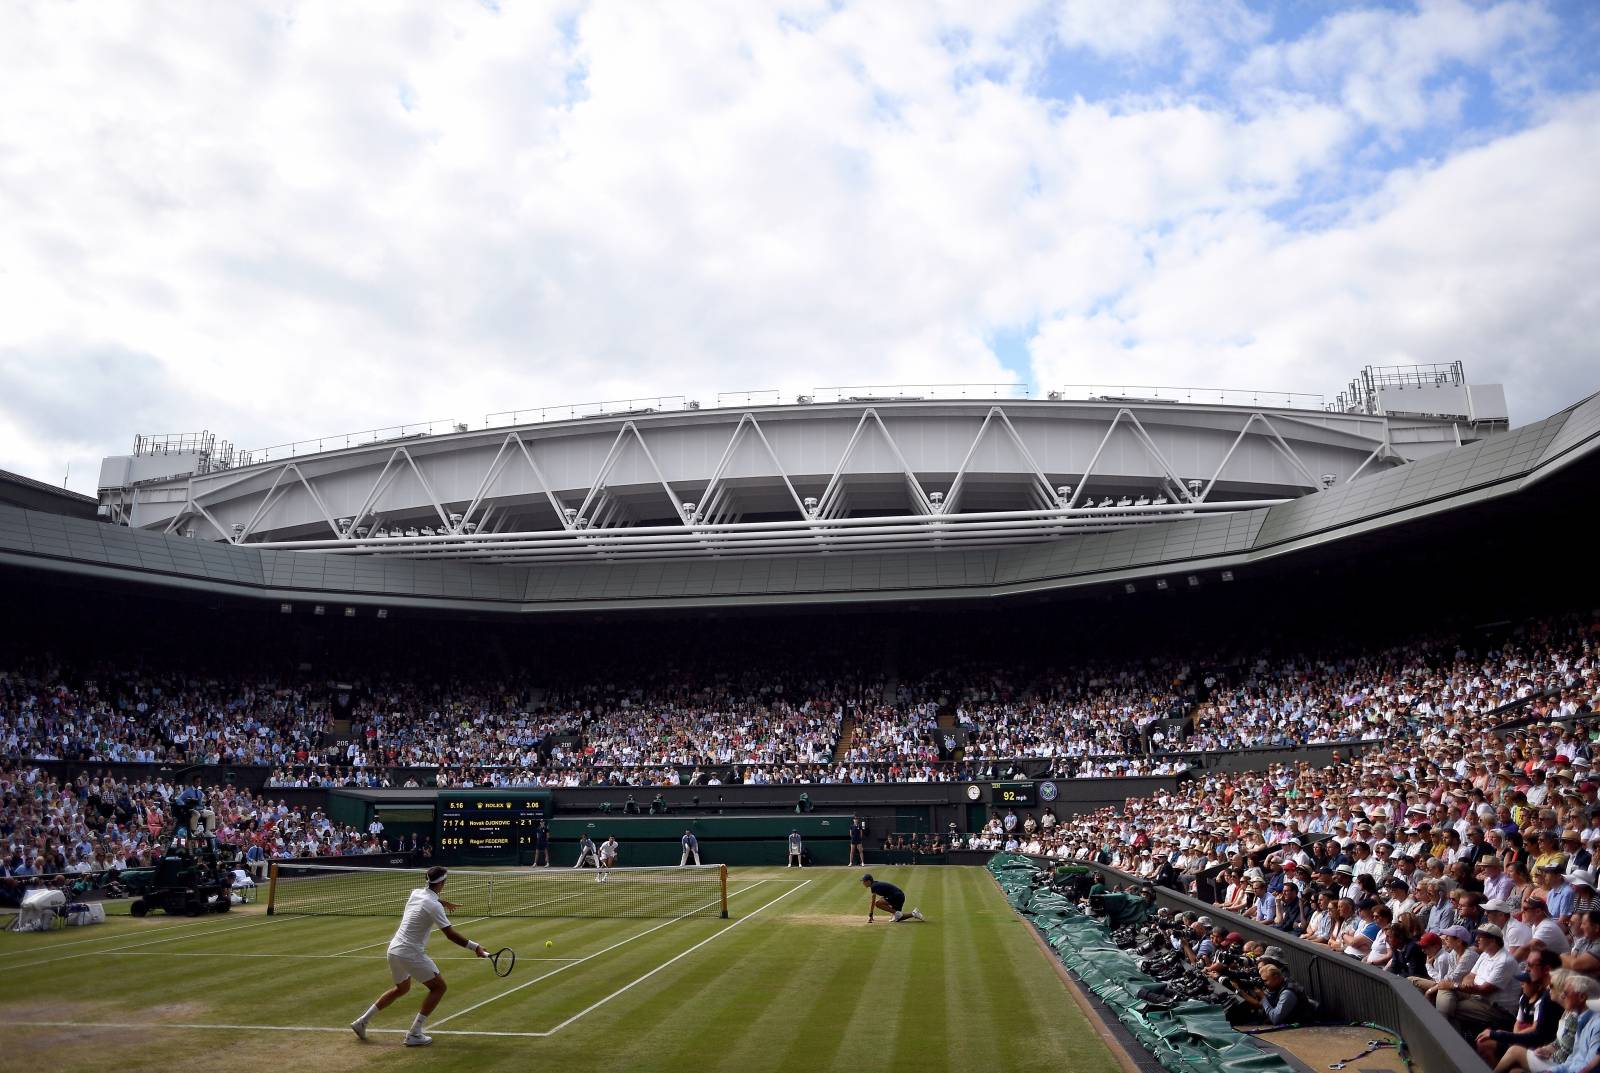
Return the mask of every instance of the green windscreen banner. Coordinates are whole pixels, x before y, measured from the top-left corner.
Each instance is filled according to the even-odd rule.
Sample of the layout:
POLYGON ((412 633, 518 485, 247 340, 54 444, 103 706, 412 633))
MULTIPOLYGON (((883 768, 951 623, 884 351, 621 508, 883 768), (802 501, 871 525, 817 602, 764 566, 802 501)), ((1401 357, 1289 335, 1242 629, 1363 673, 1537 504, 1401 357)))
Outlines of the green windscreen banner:
MULTIPOLYGON (((1163 1067, 1176 1073, 1292 1073, 1293 1068, 1283 1057, 1268 1051, 1229 1024, 1221 1006, 1194 1000, 1158 1007, 1140 996, 1160 987, 1160 982, 1140 971, 1136 957, 1112 943, 1108 925, 1082 911, 1075 902, 1050 887, 1045 869, 1028 857, 1001 854, 994 857, 988 866, 1010 904, 1035 928, 1069 971, 1111 1010, 1118 1020, 1163 1067)), ((1119 927, 1143 918, 1143 900, 1122 895, 1106 895, 1107 907, 1119 927)))

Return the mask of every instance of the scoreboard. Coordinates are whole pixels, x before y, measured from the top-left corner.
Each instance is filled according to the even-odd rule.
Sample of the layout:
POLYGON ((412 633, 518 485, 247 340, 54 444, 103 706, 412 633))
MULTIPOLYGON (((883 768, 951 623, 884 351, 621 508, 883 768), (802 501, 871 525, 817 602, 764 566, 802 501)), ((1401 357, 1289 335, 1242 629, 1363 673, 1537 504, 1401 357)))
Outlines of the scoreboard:
POLYGON ((991 784, 993 805, 1030 808, 1036 804, 1035 786, 1034 782, 996 782, 991 784))
POLYGON ((550 818, 552 797, 548 791, 439 791, 436 801, 436 844, 441 858, 466 863, 489 864, 517 864, 522 856, 531 855, 539 822, 550 818))

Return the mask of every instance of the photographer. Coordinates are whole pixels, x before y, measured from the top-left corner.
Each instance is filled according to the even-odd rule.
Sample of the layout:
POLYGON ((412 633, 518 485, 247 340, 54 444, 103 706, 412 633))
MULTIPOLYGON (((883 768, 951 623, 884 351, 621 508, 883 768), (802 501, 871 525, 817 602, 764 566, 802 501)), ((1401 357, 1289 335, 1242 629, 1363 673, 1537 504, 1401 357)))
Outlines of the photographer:
POLYGON ((1240 999, 1271 1024, 1275 1026, 1295 1023, 1301 1015, 1300 997, 1297 990, 1290 982, 1281 963, 1264 957, 1258 962, 1263 988, 1239 992, 1240 999))

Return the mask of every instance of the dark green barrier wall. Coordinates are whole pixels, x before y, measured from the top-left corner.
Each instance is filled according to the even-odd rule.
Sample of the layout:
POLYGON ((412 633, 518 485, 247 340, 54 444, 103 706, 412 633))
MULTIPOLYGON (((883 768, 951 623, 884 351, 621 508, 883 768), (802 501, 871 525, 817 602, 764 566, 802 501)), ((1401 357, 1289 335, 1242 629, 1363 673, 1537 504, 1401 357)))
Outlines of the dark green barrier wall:
POLYGON ((552 864, 569 867, 577 861, 577 841, 586 833, 598 843, 613 834, 620 842, 619 866, 677 865, 682 857, 681 836, 687 827, 699 841, 701 862, 735 865, 784 865, 787 860, 787 839, 792 830, 801 832, 808 864, 847 864, 850 815, 810 815, 720 817, 641 817, 617 816, 554 818, 550 821, 552 864))

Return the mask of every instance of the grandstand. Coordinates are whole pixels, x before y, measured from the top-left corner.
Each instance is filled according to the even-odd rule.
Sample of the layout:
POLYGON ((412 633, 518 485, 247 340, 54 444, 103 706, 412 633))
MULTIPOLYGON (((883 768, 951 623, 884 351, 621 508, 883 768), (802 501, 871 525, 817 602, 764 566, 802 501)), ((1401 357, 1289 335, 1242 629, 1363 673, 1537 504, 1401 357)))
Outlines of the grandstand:
POLYGON ((1331 1012, 1399 1031, 1424 1073, 1484 1066, 1459 1030, 1472 1021, 1403 980, 1406 952, 1444 901, 1485 891, 1482 859, 1503 854, 1518 906, 1552 891, 1563 943, 1587 951, 1600 806, 1590 726, 1600 698, 1600 623, 1585 504, 1600 478, 1600 395, 1535 424, 1508 429, 1501 395, 1452 368, 1364 371, 1345 398, 1204 398, 1144 389, 1025 400, 871 388, 715 406, 605 405, 242 451, 202 436, 145 438, 103 468, 97 519, 79 501, 0 503, 0 816, 5 900, 50 885, 92 898, 118 893, 170 853, 179 794, 199 780, 217 837, 262 886, 239 920, 115 919, 97 935, 27 934, 0 948, 0 1008, 40 1046, 64 1048, 67 1069, 93 1063, 79 1030, 185 1034, 265 1048, 258 1036, 347 1032, 327 1009, 364 1001, 401 897, 430 862, 461 868, 464 927, 519 948, 518 979, 448 964, 453 994, 437 1032, 482 1064, 548 1058, 589 1069, 579 1036, 597 1030, 635 1064, 704 1069, 705 1043, 676 1016, 728 1032, 715 1064, 764 1069, 873 1064, 864 981, 881 972, 941 980, 925 1011, 896 995, 888 1014, 905 1068, 1019 1068, 1040 1056, 1114 1065, 1085 1018, 1112 1021, 1130 1054, 1161 1035, 1064 954, 1060 957, 1105 1005, 1060 982, 1055 929, 1093 918, 1039 890, 1063 864, 1158 899, 1171 912, 1203 911, 1271 944, 1331 1012), (844 871, 854 819, 864 820, 869 865, 918 897, 936 927, 861 936, 857 871, 844 871), (624 878, 602 891, 574 868, 582 837, 621 839, 624 878), (136 1016, 143 980, 204 985, 151 1027, 136 1016), (1316 904, 1325 895, 1389 919, 1354 956, 1328 944, 1361 929, 1316 904), (258 959, 280 986, 240 993, 225 982, 258 959), (682 831, 694 832, 707 867, 674 880, 682 831), (92 1004, 73 993, 73 974, 92 967, 109 981, 92 1004), (1298 886, 1322 916, 1281 917, 1284 886, 1298 886), (803 835, 810 872, 784 868, 789 831, 803 835), (553 868, 537 868, 535 830, 543 822, 553 868), (863 1025, 818 1041, 808 1024, 863 1025))

